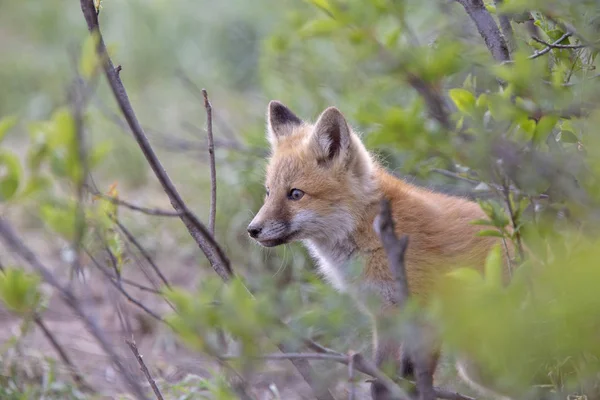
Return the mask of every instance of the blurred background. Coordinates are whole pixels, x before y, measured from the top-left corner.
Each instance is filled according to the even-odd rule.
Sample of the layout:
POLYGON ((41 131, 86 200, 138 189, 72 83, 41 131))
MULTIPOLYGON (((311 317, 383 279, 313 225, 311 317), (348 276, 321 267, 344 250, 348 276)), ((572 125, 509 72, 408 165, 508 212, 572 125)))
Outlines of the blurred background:
MULTIPOLYGON (((543 228, 551 232, 570 215, 594 231, 600 195, 598 141, 585 133, 597 131, 599 94, 597 66, 599 20, 598 1, 505 1, 514 31, 508 61, 494 60, 465 9, 456 1, 194 0, 102 0, 99 18, 103 36, 135 111, 163 165, 191 209, 206 223, 208 217, 210 188, 205 112, 201 89, 206 88, 212 104, 217 174, 216 238, 245 282, 260 297, 259 304, 304 334, 315 337, 334 348, 364 350, 370 345, 354 339, 368 331, 369 322, 346 307, 348 301, 319 280, 305 250, 298 243, 265 250, 249 240, 245 228, 262 204, 264 171, 269 151, 265 137, 265 113, 269 100, 279 99, 301 117, 313 121, 326 106, 337 106, 388 170, 420 186, 471 198, 499 200, 489 214, 501 213, 505 206, 496 185, 504 184, 490 165, 503 158, 518 197, 511 199, 527 221, 538 224, 538 211, 549 218, 543 228), (447 127, 430 113, 431 93, 449 95, 447 127), (494 147, 494 139, 500 136, 519 144, 519 157, 513 158, 494 147), (551 168, 533 156, 534 150, 556 162, 551 168), (573 47, 546 49, 545 41, 573 47), (461 133, 450 136, 448 126, 461 133), (463 143, 463 134, 475 137, 463 143)), ((60 278, 68 279, 73 256, 74 219, 71 207, 76 190, 64 169, 59 130, 57 110, 69 108, 73 93, 93 59, 93 46, 78 2, 59 0, 33 2, 0 0, 0 121, 2 149, 16 155, 22 166, 16 169, 0 157, 0 214, 14 225, 30 247, 60 278), (11 198, 14 180, 18 197, 11 198)), ((189 394, 192 387, 219 385, 220 371, 208 354, 191 352, 170 331, 127 300, 115 305, 115 289, 93 265, 111 265, 99 252, 106 245, 93 230, 82 239, 81 261, 88 274, 86 283, 72 286, 89 312, 127 357, 120 307, 127 311, 139 346, 157 376, 172 384, 169 391, 176 398, 179 383, 189 394)), ((138 205, 168 210, 172 208, 129 130, 102 73, 83 78, 92 89, 85 113, 85 143, 93 160, 90 181, 102 194, 117 191, 120 198, 138 205)), ((120 207, 119 220, 136 239, 134 243, 121 234, 114 243, 123 275, 138 283, 146 280, 160 287, 157 277, 149 278, 149 257, 160 267, 172 285, 184 289, 197 309, 222 290, 205 258, 179 219, 145 215, 120 207)), ((10 307, 0 312, 2 349, 0 365, 6 390, 0 398, 86 398, 54 375, 55 352, 42 331, 30 328, 10 307)), ((44 319, 89 381, 109 397, 126 390, 104 353, 55 294, 45 288, 44 319)), ((263 398, 277 398, 270 384, 276 386, 281 399, 310 398, 310 390, 289 366, 276 361, 255 372, 252 383, 263 398)), ((171 311, 167 302, 149 291, 129 288, 144 305, 162 315, 171 311)), ((345 397, 346 367, 318 366, 317 370, 345 397)), ((439 374, 440 383, 464 390, 446 361, 439 374)), ((7 266, 21 267, 24 262, 2 243, 0 261, 7 266)), ((548 237, 533 228, 532 247, 545 248, 548 237)), ((498 1, 485 1, 486 9, 498 20, 498 1)), ((98 198, 86 197, 86 212, 95 212, 98 198)))

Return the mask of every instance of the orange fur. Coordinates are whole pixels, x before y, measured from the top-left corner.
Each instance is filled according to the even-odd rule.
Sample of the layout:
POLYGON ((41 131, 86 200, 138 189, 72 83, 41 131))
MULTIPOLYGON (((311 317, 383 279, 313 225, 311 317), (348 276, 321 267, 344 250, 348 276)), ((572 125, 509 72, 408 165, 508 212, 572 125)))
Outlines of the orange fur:
MULTIPOLYGON (((305 123, 281 103, 273 101, 269 104, 268 121, 268 135, 272 148, 266 178, 267 195, 264 204, 249 226, 249 233, 262 245, 269 247, 297 240, 303 241, 318 262, 322 273, 334 286, 343 291, 353 284, 376 293, 381 297, 384 309, 396 304, 396 287, 383 246, 373 227, 381 199, 389 199, 397 235, 408 234, 410 239, 406 257, 406 268, 410 293, 424 302, 429 298, 435 279, 454 267, 468 266, 482 270, 489 251, 497 242, 497 238, 476 236, 482 226, 472 225, 470 221, 486 217, 478 204, 461 198, 449 196, 413 186, 387 173, 366 150, 360 139, 351 129, 340 112, 332 106, 324 111, 315 124, 305 123), (359 277, 348 276, 348 263, 354 259, 362 260, 364 267, 359 277)), ((397 349, 391 349, 386 342, 386 354, 398 354, 397 349)), ((433 364, 437 363, 437 352, 433 353, 433 364)))

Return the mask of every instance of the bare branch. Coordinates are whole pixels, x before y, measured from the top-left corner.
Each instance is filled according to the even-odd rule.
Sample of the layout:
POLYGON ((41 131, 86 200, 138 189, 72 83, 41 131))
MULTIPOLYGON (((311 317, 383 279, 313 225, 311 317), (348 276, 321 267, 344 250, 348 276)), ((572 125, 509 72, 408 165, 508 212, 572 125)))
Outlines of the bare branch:
MULTIPOLYGON (((123 288, 121 284, 120 277, 113 277, 106 268, 101 265, 90 253, 86 251, 88 255, 92 261, 97 267, 109 280, 118 291, 130 302, 142 310, 155 319, 163 323, 168 324, 163 318, 148 308, 144 305, 138 300, 134 298, 123 288)), ((116 265, 113 267, 118 270, 116 265)), ((113 258, 111 254, 111 261, 113 258)))
POLYGON ((144 374, 147 380, 151 386, 154 392, 157 399, 160 400, 164 400, 164 399, 160 391, 143 360, 142 356, 139 352, 134 340, 126 340, 127 344, 136 358, 140 366, 140 368, 144 374))
POLYGON ((402 307, 408 299, 409 295, 408 281, 406 275, 404 260, 409 239, 407 235, 403 235, 399 240, 394 231, 394 225, 392 217, 390 203, 386 200, 382 200, 380 213, 375 219, 374 224, 376 231, 380 237, 384 246, 387 255, 390 268, 396 280, 398 291, 398 302, 402 307))
MULTIPOLYGON (((531 38, 535 41, 539 43, 543 44, 548 47, 558 49, 578 49, 588 47, 585 45, 569 45, 557 44, 561 42, 560 41, 560 40, 553 43, 549 43, 537 37, 533 36, 531 38)), ((566 37, 563 34, 564 38, 568 37, 568 33, 566 37)))
POLYGON ((214 149, 214 144, 212 124, 212 107, 206 90, 202 88, 202 91, 207 118, 207 127, 208 149, 210 165, 211 193, 210 201, 209 224, 209 231, 214 238, 215 232, 216 204, 217 183, 216 180, 216 171, 214 149))
MULTIPOLYGON (((393 381, 377 368, 372 362, 365 358, 359 353, 354 353, 352 357, 339 353, 332 354, 330 353, 275 353, 259 356, 261 359, 272 360, 309 360, 331 361, 347 365, 349 365, 351 357, 353 360, 355 370, 375 378, 380 379, 386 386, 389 385, 389 389, 396 387, 392 392, 398 398, 402 398, 409 399, 408 395, 393 381)), ((475 400, 474 398, 457 393, 434 387, 437 398, 449 400, 475 400)), ((223 356, 222 359, 235 359, 238 357, 223 356)))
POLYGON ((140 252, 167 288, 170 288, 170 285, 167 279, 144 247, 140 244, 132 233, 118 220, 114 220, 115 223, 121 231, 126 237, 140 252))
POLYGON ((351 353, 348 357, 349 358, 348 367, 348 377, 349 387, 348 400, 355 400, 355 394, 356 396, 355 389, 355 370, 354 366, 355 362, 355 358, 356 354, 355 353, 351 353))
POLYGON ((546 15, 546 17, 564 31, 567 32, 578 38, 581 43, 588 47, 596 49, 600 49, 600 44, 598 41, 594 42, 590 42, 587 38, 583 37, 576 29, 575 27, 568 23, 561 21, 557 20, 554 16, 550 15, 546 15))
POLYGON ((122 206, 129 209, 153 216, 176 217, 180 217, 184 214, 181 212, 177 212, 164 210, 153 208, 149 208, 135 205, 131 203, 112 196, 106 195, 96 190, 90 186, 86 185, 87 189, 95 196, 99 197, 108 201, 116 205, 122 206))
POLYGON ((550 44, 545 48, 539 51, 534 52, 530 57, 529 55, 529 59, 534 59, 539 57, 549 52, 553 47, 557 45, 565 39, 570 36, 572 34, 568 32, 563 35, 557 40, 551 44, 550 44))
POLYGON ((510 54, 506 42, 493 18, 486 8, 482 0, 455 0, 463 6, 468 14, 475 24, 486 45, 494 58, 499 62, 505 62, 510 60, 510 54))
POLYGON ((201 221, 190 211, 167 174, 151 146, 144 131, 135 114, 119 75, 116 71, 106 49, 104 41, 99 28, 98 17, 94 7, 93 0, 80 0, 81 8, 87 23, 89 31, 98 33, 98 41, 97 52, 103 63, 104 71, 115 98, 139 146, 170 200, 175 210, 184 214, 180 218, 186 226, 190 234, 204 253, 213 268, 223 280, 227 281, 234 275, 228 259, 221 248, 201 221))
MULTIPOLYGON (((514 34, 511 24, 510 19, 507 15, 503 13, 499 13, 498 17, 501 29, 508 46, 509 53, 515 49, 515 45, 514 34)), ((494 3, 497 9, 501 7, 503 3, 503 0, 494 0, 494 3)))
MULTIPOLYGON (((108 54, 99 26, 98 17, 93 4, 93 0, 80 0, 81 8, 87 23, 90 32, 97 32, 98 36, 97 52, 103 63, 104 71, 115 98, 138 144, 170 200, 175 210, 184 213, 181 217, 190 234, 204 253, 216 273, 227 283, 234 275, 228 259, 221 248, 204 225, 189 209, 165 171, 150 144, 141 125, 138 120, 132 107, 125 89, 113 66, 112 61, 108 54)), ((312 370, 306 360, 296 360, 292 363, 315 392, 318 400, 333 400, 333 396, 327 390, 323 391, 314 384, 312 377, 312 370)), ((281 343, 277 345, 281 351, 285 351, 285 346, 281 343)))
POLYGON ((135 395, 140 399, 147 399, 141 386, 124 365, 123 361, 114 350, 113 346, 108 341, 101 330, 96 324, 85 312, 81 307, 78 300, 71 291, 61 285, 57 279, 48 268, 41 263, 35 255, 14 232, 11 226, 0 217, 0 236, 6 245, 26 261, 37 271, 38 271, 45 281, 58 291, 65 302, 82 321, 89 332, 96 339, 117 369, 124 378, 127 384, 135 395))
POLYGON ((93 391, 92 387, 88 384, 82 376, 77 370, 77 369, 66 352, 57 340, 52 333, 47 327, 43 321, 41 316, 36 314, 33 319, 35 324, 39 327, 44 335, 58 354, 61 359, 67 367, 72 378, 79 388, 84 390, 93 391))
MULTIPOLYGON (((408 235, 403 235, 400 239, 396 236, 393 218, 389 201, 384 199, 381 203, 381 210, 374 222, 374 227, 382 242, 388 259, 389 266, 396 281, 398 292, 398 306, 404 308, 409 297, 409 288, 405 265, 405 255, 408 245, 408 235)), ((404 350, 409 359, 413 363, 416 376, 416 382, 420 400, 436 400, 436 395, 433 385, 434 364, 431 363, 430 359, 433 353, 432 348, 433 343, 429 336, 422 326, 418 318, 415 318, 408 323, 408 333, 405 339, 404 350)))

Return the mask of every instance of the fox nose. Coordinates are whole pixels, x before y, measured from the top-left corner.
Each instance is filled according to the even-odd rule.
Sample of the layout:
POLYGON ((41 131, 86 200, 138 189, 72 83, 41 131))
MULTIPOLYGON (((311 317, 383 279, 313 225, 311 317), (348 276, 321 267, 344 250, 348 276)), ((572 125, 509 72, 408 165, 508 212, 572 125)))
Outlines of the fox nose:
POLYGON ((252 238, 256 238, 260 233, 262 229, 261 227, 251 225, 249 226, 248 226, 247 230, 249 234, 252 238))

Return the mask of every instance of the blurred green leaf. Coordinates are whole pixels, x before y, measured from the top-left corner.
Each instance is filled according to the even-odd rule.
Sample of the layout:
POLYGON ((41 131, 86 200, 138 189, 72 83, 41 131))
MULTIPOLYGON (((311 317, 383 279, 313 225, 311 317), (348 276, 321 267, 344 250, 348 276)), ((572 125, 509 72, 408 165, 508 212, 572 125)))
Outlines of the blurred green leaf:
POLYGON ((2 141, 9 131, 16 125, 18 121, 17 117, 13 116, 8 116, 1 119, 0 120, 0 142, 3 142, 2 141))
POLYGON ((6 306, 12 311, 22 315, 26 315, 35 311, 40 301, 41 297, 39 290, 40 279, 38 275, 25 272, 22 268, 6 268, 0 274, 0 297, 6 306))
POLYGON ((464 89, 454 88, 449 91, 449 95, 460 111, 464 113, 470 113, 472 109, 475 104, 475 96, 470 92, 464 89))
POLYGON ((0 150, 0 201, 8 201, 16 194, 21 180, 22 170, 21 164, 16 154, 5 149, 6 150, 0 150))

